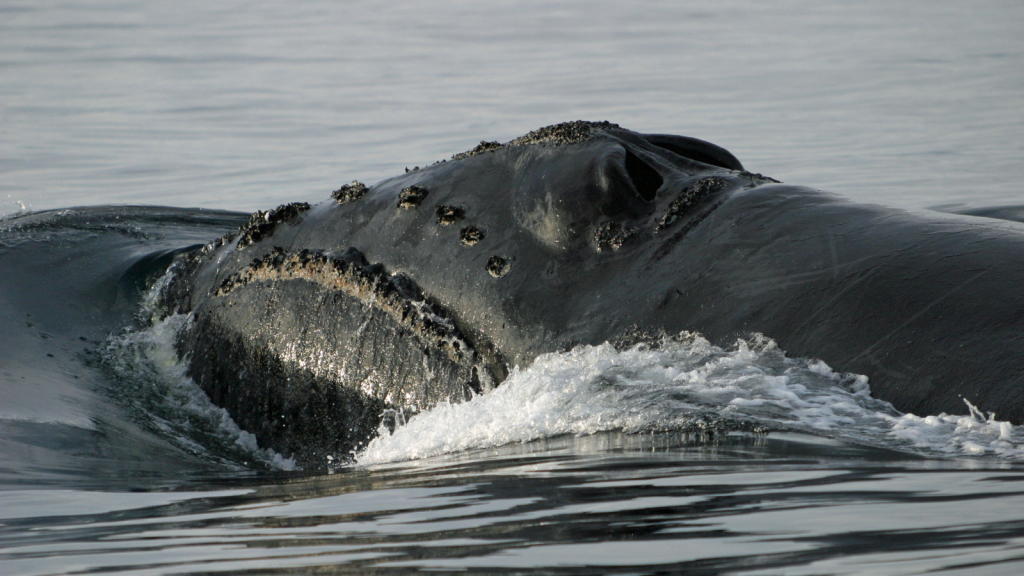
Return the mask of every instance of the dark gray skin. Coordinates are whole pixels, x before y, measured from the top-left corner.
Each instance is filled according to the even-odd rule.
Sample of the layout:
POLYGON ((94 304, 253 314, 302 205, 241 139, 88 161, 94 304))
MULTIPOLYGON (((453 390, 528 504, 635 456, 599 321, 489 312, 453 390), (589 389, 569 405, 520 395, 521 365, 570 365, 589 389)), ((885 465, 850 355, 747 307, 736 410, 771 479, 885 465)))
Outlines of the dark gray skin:
POLYGON ((638 134, 609 124, 571 123, 543 129, 502 146, 487 143, 467 154, 381 182, 364 193, 353 187, 306 211, 285 209, 269 216, 281 223, 251 227, 182 261, 165 297, 178 311, 195 313, 195 323, 181 339, 181 351, 191 357, 191 375, 259 441, 314 467, 346 455, 373 436, 386 409, 422 409, 442 400, 459 401, 500 383, 511 366, 528 366, 539 354, 613 340, 697 330, 719 345, 756 332, 774 339, 791 356, 814 356, 838 370, 868 375, 873 395, 914 414, 966 413, 965 399, 1014 423, 1024 422, 1024 226, 980 218, 906 211, 852 202, 839 196, 748 174, 730 153, 712 144, 684 137, 638 134), (483 231, 483 238, 470 246, 459 241, 467 227, 483 231))

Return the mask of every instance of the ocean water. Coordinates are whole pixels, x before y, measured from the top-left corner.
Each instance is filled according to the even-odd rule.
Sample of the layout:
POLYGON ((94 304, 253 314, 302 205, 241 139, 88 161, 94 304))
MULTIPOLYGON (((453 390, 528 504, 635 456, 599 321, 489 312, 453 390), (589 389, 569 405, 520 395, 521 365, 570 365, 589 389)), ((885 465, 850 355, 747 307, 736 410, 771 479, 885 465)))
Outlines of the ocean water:
POLYGON ((573 119, 610 120, 633 130, 698 136, 731 150, 749 170, 871 202, 912 209, 1024 215, 1024 5, 1019 2, 649 2, 236 2, 9 2, 0 5, 0 520, 0 574, 405 572, 422 571, 485 573, 1019 574, 1024 568, 1024 430, 965 404, 965 415, 905 414, 874 398, 863 375, 837 373, 819 359, 790 357, 765 334, 721 346, 687 333, 653 347, 590 346, 543 356, 485 396, 423 412, 370 444, 351 464, 301 471, 285 456, 262 448, 188 379, 170 344, 185 317, 161 319, 150 294, 175 250, 216 237, 244 221, 248 212, 294 201, 320 202, 344 181, 374 182, 491 140, 506 141, 540 126, 573 119))

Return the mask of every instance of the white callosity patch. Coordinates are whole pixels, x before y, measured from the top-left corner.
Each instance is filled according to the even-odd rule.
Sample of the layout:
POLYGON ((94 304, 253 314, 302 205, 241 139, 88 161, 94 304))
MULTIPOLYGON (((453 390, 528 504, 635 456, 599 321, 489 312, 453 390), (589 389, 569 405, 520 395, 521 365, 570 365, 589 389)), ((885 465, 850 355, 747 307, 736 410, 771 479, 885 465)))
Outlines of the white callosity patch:
POLYGON ((733 428, 798 431, 828 436, 869 446, 901 450, 929 456, 987 454, 1024 460, 1024 436, 1011 425, 973 411, 970 416, 931 416, 923 418, 898 412, 889 404, 871 397, 866 376, 836 373, 820 360, 789 359, 772 341, 761 337, 739 342, 730 350, 717 347, 698 335, 684 334, 653 349, 642 345, 620 352, 610 345, 582 346, 569 352, 542 355, 526 370, 515 369, 506 381, 494 391, 462 404, 444 404, 414 417, 390 435, 384 433, 357 456, 357 462, 366 465, 418 458, 567 434, 582 435, 611 430, 633 431, 685 429, 710 425, 733 428))

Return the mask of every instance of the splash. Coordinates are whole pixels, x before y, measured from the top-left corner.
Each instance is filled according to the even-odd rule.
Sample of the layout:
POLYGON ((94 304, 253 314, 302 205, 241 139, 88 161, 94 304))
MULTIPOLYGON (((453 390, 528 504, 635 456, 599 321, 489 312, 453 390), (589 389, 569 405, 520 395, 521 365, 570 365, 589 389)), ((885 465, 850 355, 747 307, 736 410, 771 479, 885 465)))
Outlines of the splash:
POLYGON ((760 336, 738 341, 730 350, 715 346, 699 335, 685 333, 654 348, 642 345, 621 352, 609 344, 579 347, 569 352, 542 355, 526 370, 515 369, 504 383, 492 392, 461 404, 442 404, 416 416, 390 434, 385 430, 356 457, 359 464, 366 465, 421 458, 568 434, 585 435, 614 430, 632 432, 717 428, 762 431, 796 431, 927 456, 991 455, 1012 459, 1024 459, 1024 436, 1010 424, 972 410, 970 416, 918 416, 900 413, 888 403, 871 397, 866 376, 838 373, 819 360, 790 359, 770 340, 760 336))
MULTIPOLYGON (((901 413, 890 404, 871 397, 867 376, 835 372, 821 360, 789 358, 773 341, 761 335, 738 341, 730 348, 715 346, 698 334, 683 333, 653 347, 643 344, 622 351, 609 344, 578 347, 568 352, 542 355, 527 369, 515 368, 502 386, 462 404, 442 404, 408 419, 401 413, 383 415, 398 428, 381 426, 378 437, 356 456, 357 464, 368 465, 415 459, 567 435, 585 436, 603 432, 714 431, 799 432, 929 457, 983 456, 1024 461, 1024 432, 968 403, 969 415, 918 415, 901 413)), ((180 314, 160 320, 158 295, 173 270, 146 295, 138 320, 149 328, 128 331, 108 341, 103 359, 114 370, 123 393, 147 422, 184 449, 229 464, 287 470, 296 469, 295 462, 259 445, 252 434, 239 428, 225 410, 212 404, 200 387, 187 376, 185 363, 179 360, 173 342, 191 318, 180 314)))
POLYGON ((25 214, 31 212, 31 206, 26 204, 24 201, 13 198, 11 195, 7 195, 4 199, 0 200, 0 220, 25 214))
POLYGON ((233 467, 297 470, 295 462, 270 449, 260 447, 255 436, 239 427, 225 410, 213 404, 207 395, 186 373, 186 361, 179 359, 174 343, 178 334, 191 320, 191 316, 178 314, 159 319, 159 293, 174 272, 170 270, 144 297, 139 319, 147 328, 127 331, 108 340, 102 353, 103 364, 113 373, 115 383, 113 392, 126 401, 143 422, 180 447, 198 456, 233 467))

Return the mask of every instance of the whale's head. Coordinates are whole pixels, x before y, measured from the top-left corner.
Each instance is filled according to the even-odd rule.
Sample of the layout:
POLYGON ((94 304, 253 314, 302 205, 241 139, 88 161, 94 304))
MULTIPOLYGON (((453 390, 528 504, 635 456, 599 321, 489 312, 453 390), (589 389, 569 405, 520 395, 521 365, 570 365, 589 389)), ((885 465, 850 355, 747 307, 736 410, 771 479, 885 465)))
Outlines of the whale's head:
POLYGON ((745 172, 739 161, 725 149, 691 137, 635 133, 612 124, 577 121, 546 127, 506 143, 483 142, 472 150, 369 186, 353 180, 319 205, 295 204, 256 214, 241 232, 208 245, 182 264, 168 291, 194 319, 179 348, 191 358, 190 374, 245 427, 284 452, 321 453, 357 445, 372 435, 384 409, 419 409, 440 401, 460 400, 498 384, 514 365, 526 366, 540 353, 609 340, 658 316, 659 306, 675 292, 669 280, 681 272, 667 254, 732 191, 756 185, 759 177, 745 172), (310 421, 332 422, 326 443, 310 421), (261 404, 247 397, 259 381, 261 404), (311 416, 307 406, 320 406, 322 412, 311 416))
MULTIPOLYGON (((577 121, 542 128, 506 143, 482 142, 475 148, 444 161, 374 185, 365 203, 372 203, 374 197, 409 211, 406 217, 431 219, 435 214, 441 226, 459 225, 460 232, 484 216, 494 231, 525 233, 551 251, 592 250, 617 250, 635 235, 662 231, 722 185, 698 180, 742 171, 742 165, 728 150, 695 138, 658 134, 639 134, 606 122, 577 121), (416 190, 415 198, 406 190, 416 190)), ((343 204, 354 199, 343 188, 336 195, 343 204)), ((474 229, 489 234, 478 225, 474 229)))
POLYGON ((512 216, 512 224, 552 250, 585 249, 589 243, 596 250, 618 249, 628 235, 649 226, 654 215, 666 211, 694 174, 712 173, 718 168, 742 171, 742 166, 733 155, 718 146, 692 138, 662 135, 640 135, 607 123, 572 122, 538 130, 501 146, 484 142, 475 150, 454 157, 454 161, 478 164, 469 169, 489 171, 497 168, 503 172, 503 183, 494 182, 491 194, 496 201, 506 200, 505 210, 512 216), (474 163, 472 156, 485 156, 474 163))

